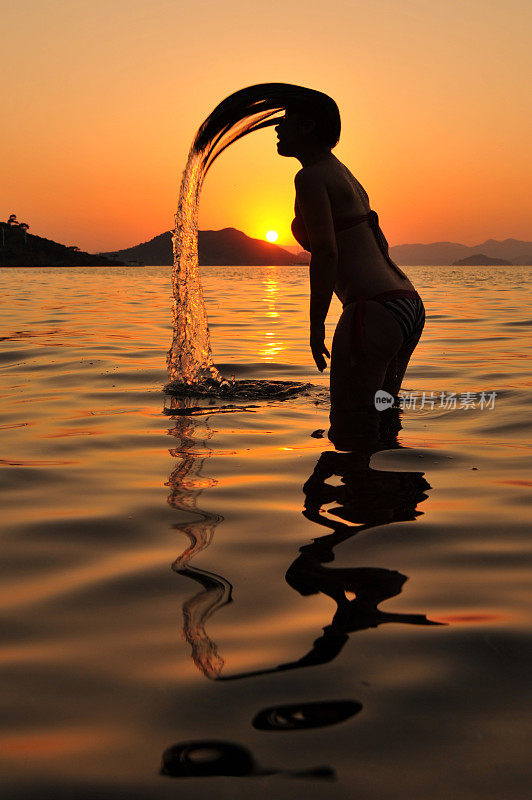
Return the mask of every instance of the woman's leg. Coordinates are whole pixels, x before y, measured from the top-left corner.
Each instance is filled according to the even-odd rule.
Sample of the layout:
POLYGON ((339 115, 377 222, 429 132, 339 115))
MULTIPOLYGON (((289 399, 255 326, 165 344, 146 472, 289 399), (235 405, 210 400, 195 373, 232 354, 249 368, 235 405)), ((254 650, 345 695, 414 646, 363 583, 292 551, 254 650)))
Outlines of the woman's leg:
POLYGON ((340 449, 351 449, 363 440, 373 446, 379 439, 379 412, 375 407, 375 393, 382 388, 390 362, 401 347, 403 336, 400 326, 390 311, 376 301, 367 301, 364 322, 364 346, 352 365, 355 304, 345 309, 338 323, 332 343, 330 384, 331 394, 331 406, 329 439, 340 449))
POLYGON ((355 304, 348 306, 342 314, 335 332, 332 345, 330 387, 331 391, 331 404, 338 409, 352 409, 374 406, 375 392, 382 388, 391 361, 401 349, 403 336, 400 326, 392 313, 381 304, 375 301, 367 300, 364 319, 364 342, 363 351, 356 353, 355 362, 352 366, 355 304))
POLYGON ((397 399, 410 359, 418 343, 422 333, 422 328, 415 337, 404 344, 390 362, 382 385, 382 388, 397 399))

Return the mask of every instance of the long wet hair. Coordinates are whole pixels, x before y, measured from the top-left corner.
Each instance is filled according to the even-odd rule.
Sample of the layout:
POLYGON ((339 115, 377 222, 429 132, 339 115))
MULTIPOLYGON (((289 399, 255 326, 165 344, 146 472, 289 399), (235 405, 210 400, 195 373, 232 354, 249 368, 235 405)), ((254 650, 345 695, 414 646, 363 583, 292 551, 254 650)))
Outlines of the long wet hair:
POLYGON ((247 134, 265 127, 278 124, 284 112, 295 112, 315 123, 314 133, 321 143, 332 149, 339 141, 341 126, 338 106, 332 98, 322 92, 297 85, 282 83, 263 83, 244 88, 228 96, 212 111, 199 128, 192 147, 193 151, 202 156, 204 176, 216 159, 230 144, 247 134))

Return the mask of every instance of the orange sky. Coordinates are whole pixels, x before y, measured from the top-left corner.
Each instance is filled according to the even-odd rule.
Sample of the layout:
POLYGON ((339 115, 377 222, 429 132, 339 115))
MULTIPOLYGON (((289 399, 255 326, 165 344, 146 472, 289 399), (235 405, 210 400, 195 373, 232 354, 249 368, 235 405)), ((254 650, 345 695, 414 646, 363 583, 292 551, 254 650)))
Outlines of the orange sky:
MULTIPOLYGON (((476 244, 490 237, 532 239, 531 153, 532 113, 530 102, 532 5, 526 0, 394 0, 270 0, 262 5, 244 0, 196 0, 28 0, 2 8, 3 67, 1 71, 3 116, 0 168, 0 215, 4 220, 12 213, 30 223, 30 232, 92 251, 123 248, 148 239, 172 226, 180 178, 191 141, 200 122, 221 99, 243 86, 266 81, 292 82, 320 89, 335 97, 342 113, 343 135, 335 153, 363 183, 391 244, 445 240, 476 244)), ((222 155, 208 175, 200 209, 200 229, 233 226, 262 239, 268 229, 279 230, 279 243, 294 244, 289 231, 293 205, 293 177, 300 163, 276 155, 274 129, 265 129, 235 144, 222 155)))

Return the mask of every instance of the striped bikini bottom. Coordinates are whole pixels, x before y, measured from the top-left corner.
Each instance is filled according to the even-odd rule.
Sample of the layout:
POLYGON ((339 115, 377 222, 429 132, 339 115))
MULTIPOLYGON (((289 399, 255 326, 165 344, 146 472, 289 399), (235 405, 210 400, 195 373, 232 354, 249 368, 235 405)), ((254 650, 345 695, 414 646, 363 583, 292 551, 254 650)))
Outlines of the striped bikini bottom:
POLYGON ((352 364, 355 360, 355 354, 363 350, 365 342, 364 321, 366 301, 370 300, 378 302, 390 310, 400 326, 403 334, 403 347, 417 344, 425 323, 425 309, 420 296, 416 291, 398 289, 381 293, 371 297, 360 296, 355 300, 345 305, 344 310, 350 306, 355 304, 355 312, 353 316, 353 332, 352 336, 353 348, 352 364))

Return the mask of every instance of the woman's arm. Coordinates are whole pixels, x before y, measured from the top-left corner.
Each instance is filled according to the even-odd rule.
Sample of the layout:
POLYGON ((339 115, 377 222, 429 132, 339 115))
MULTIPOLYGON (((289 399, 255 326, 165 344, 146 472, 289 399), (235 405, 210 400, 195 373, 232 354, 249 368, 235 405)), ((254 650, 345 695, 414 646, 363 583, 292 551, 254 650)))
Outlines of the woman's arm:
POLYGON ((310 274, 311 297, 310 302, 310 344, 315 362, 319 370, 323 371, 326 365, 323 354, 330 356, 324 343, 325 333, 324 323, 327 315, 335 286, 338 255, 334 226, 327 188, 317 172, 311 168, 300 170, 295 177, 296 199, 308 236, 311 251, 310 274))

